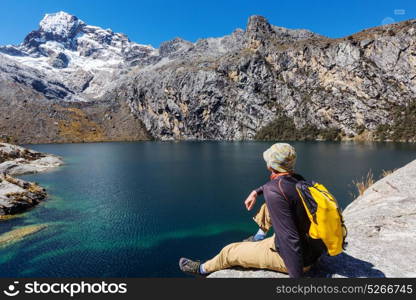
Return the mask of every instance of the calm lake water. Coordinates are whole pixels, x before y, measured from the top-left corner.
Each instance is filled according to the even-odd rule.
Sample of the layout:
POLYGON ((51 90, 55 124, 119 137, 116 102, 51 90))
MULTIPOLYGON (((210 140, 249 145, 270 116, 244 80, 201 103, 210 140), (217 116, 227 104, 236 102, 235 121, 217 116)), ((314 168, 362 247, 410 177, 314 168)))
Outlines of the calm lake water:
MULTIPOLYGON (((0 223, 0 234, 19 226, 38 224, 46 224, 47 228, 16 243, 0 249, 0 277, 174 277, 183 276, 177 268, 178 259, 183 256, 205 260, 213 256, 227 243, 242 240, 257 229, 251 218, 254 213, 245 211, 243 201, 249 192, 269 179, 261 153, 272 143, 254 142, 137 142, 131 143, 115 143, 32 145, 33 149, 62 156, 66 164, 53 172, 22 176, 26 180, 36 181, 48 189, 49 199, 20 217, 0 223)), ((344 208, 353 198, 351 193, 356 191, 351 182, 362 178, 371 169, 377 178, 383 170, 398 168, 416 158, 416 145, 387 143, 382 144, 327 143, 321 142, 293 142, 298 152, 297 171, 309 179, 315 179, 325 184, 335 195, 344 208)), ((256 207, 263 202, 260 197, 256 207)))

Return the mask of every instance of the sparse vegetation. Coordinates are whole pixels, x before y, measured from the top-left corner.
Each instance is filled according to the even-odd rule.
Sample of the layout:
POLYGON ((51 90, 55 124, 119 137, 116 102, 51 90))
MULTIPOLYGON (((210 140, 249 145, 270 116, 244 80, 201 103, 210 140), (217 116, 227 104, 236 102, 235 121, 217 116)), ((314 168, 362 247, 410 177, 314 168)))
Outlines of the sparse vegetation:
POLYGON ((10 152, 0 149, 0 163, 1 163, 8 160, 13 160, 19 158, 29 161, 31 161, 36 160, 45 156, 44 154, 37 152, 33 152, 26 149, 21 151, 22 150, 16 149, 10 152))
POLYGON ((365 177, 363 177, 361 181, 353 181, 353 183, 357 189, 359 194, 359 195, 363 195, 366 190, 372 185, 374 184, 374 177, 372 171, 370 170, 365 177))
MULTIPOLYGON (((372 171, 370 170, 361 180, 357 181, 353 181, 353 186, 357 189, 358 193, 358 197, 359 196, 363 195, 366 190, 375 183, 374 175, 372 171)), ((382 172, 379 179, 383 178, 393 173, 396 170, 392 169, 394 170, 382 170, 382 172)), ((353 197, 357 196, 353 193, 351 193, 353 197)))
POLYGON ((4 134, 0 134, 0 142, 7 143, 14 143, 16 142, 14 138, 11 136, 6 135, 4 134))
POLYGON ((382 176, 383 178, 391 174, 396 170, 394 169, 392 170, 382 170, 382 176))
POLYGON ((366 128, 364 124, 360 124, 356 126, 356 131, 359 136, 360 134, 361 136, 362 132, 363 134, 366 128))
POLYGON ((100 141, 104 139, 103 129, 96 123, 90 120, 87 114, 83 110, 76 108, 66 108, 69 117, 68 120, 62 120, 58 121, 59 135, 66 138, 70 138, 71 140, 83 142, 86 141, 100 141))
POLYGON ((254 138, 256 140, 272 141, 279 140, 315 140, 320 139, 324 140, 335 141, 340 140, 342 136, 342 132, 340 129, 332 127, 321 129, 313 125, 309 124, 302 127, 297 127, 295 124, 293 119, 287 116, 281 111, 278 112, 276 119, 260 129, 257 133, 254 138))
POLYGON ((375 134, 378 140, 383 141, 389 140, 396 142, 401 141, 408 142, 412 142, 416 141, 416 101, 415 101, 403 106, 398 106, 393 109, 391 114, 392 120, 392 124, 382 124, 377 127, 375 134))

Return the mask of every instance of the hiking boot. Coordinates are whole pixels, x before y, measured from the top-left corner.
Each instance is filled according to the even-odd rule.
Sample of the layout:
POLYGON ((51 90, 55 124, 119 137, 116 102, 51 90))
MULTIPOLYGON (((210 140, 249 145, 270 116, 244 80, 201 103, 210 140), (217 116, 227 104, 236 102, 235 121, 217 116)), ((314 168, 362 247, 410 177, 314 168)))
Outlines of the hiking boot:
POLYGON ((199 261, 194 261, 190 259, 186 258, 180 258, 179 263, 179 269, 185 273, 196 276, 203 276, 205 275, 201 274, 200 269, 201 262, 199 261))

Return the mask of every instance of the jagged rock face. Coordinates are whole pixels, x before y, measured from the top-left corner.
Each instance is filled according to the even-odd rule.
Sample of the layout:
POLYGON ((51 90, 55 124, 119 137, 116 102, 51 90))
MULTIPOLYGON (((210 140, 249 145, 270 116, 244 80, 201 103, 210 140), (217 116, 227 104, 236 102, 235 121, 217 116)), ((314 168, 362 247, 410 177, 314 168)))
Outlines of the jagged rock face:
POLYGON ((187 58, 174 60, 159 67, 134 71, 118 90, 119 97, 128 101, 133 112, 141 118, 149 131, 159 139, 252 139, 259 129, 274 119, 277 111, 282 111, 300 127, 310 124, 322 129, 335 127, 341 129, 346 137, 355 137, 363 131, 374 131, 378 125, 391 122, 389 114, 392 110, 413 101, 415 97, 415 22, 411 21, 367 30, 344 39, 329 39, 304 30, 289 30, 271 26, 263 17, 254 16, 249 19, 247 28, 236 41, 231 50, 216 56, 194 57, 189 50, 184 50, 187 58))
POLYGON ((77 48, 77 43, 76 36, 82 32, 86 24, 75 16, 73 16, 63 12, 59 12, 55 14, 48 14, 41 20, 39 30, 32 31, 25 39, 23 45, 21 45, 22 50, 26 50, 26 52, 36 54, 34 55, 46 54, 48 45, 45 45, 47 41, 54 41, 61 44, 67 49, 76 50, 77 48))
MULTIPOLYGON (((222 139, 231 140, 252 139, 260 129, 282 115, 291 120, 301 130, 307 125, 322 130, 335 128, 340 130, 344 138, 371 139, 379 125, 393 123, 392 111, 401 111, 405 106, 414 103, 416 89, 415 46, 415 20, 369 29, 345 38, 330 39, 305 30, 288 29, 271 25, 261 16, 250 17, 245 31, 240 29, 224 37, 201 39, 194 43, 178 38, 161 44, 159 49, 132 43, 125 35, 88 25, 74 16, 60 12, 46 16, 41 22, 39 29, 29 34, 21 45, 0 47, 0 79, 10 88, 20 88, 9 92, 14 98, 19 91, 25 95, 32 94, 55 102, 64 101, 75 103, 76 108, 80 102, 103 105, 114 103, 122 107, 127 119, 132 118, 144 123, 149 134, 158 139, 222 139)), ((4 123, 8 132, 13 130, 4 123)), ((8 89, 1 93, 7 97, 8 89)))

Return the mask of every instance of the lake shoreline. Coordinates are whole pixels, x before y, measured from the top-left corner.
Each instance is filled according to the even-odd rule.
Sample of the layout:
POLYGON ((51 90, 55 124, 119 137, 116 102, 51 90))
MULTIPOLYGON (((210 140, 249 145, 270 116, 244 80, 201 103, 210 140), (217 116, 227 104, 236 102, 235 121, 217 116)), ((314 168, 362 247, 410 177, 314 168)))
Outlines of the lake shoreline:
MULTIPOLYGON (((164 142, 168 143, 171 142, 175 143, 190 142, 227 142, 231 143, 248 142, 270 142, 268 143, 286 142, 290 143, 297 142, 309 142, 324 143, 328 142, 339 143, 368 144, 392 144, 396 143, 403 144, 416 144, 416 141, 397 140, 387 139, 383 140, 367 139, 363 139, 359 137, 350 138, 346 137, 339 140, 335 140, 329 139, 328 140, 319 138, 315 139, 293 139, 295 140, 287 139, 288 140, 282 139, 275 140, 261 139, 248 139, 235 140, 213 139, 156 139, 152 138, 146 139, 123 139, 125 140, 110 139, 78 141, 50 141, 52 142, 42 141, 40 142, 32 141, 29 143, 22 143, 16 142, 16 144, 27 146, 28 145, 44 145, 77 144, 89 144, 112 143, 126 143, 149 142, 164 142)), ((2 140, 0 137, 0 144, 2 140)))
POLYGON ((47 197, 46 190, 42 187, 35 183, 16 178, 14 176, 44 172, 54 169, 63 164, 62 158, 56 156, 39 152, 22 147, 6 143, 0 143, 0 220, 6 220, 14 215, 25 211, 38 204, 47 197))

